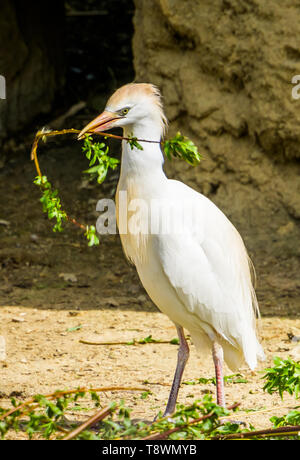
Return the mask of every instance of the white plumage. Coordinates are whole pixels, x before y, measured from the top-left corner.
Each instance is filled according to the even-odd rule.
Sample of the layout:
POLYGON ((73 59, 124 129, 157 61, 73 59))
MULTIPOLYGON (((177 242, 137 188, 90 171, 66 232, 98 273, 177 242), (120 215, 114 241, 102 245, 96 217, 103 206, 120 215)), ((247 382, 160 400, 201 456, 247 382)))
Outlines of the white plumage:
POLYGON ((123 141, 121 172, 116 196, 117 210, 119 203, 119 192, 126 192, 128 206, 138 212, 138 218, 130 213, 129 232, 120 235, 125 254, 135 265, 142 283, 151 299, 176 325, 179 333, 180 345, 177 369, 165 415, 171 413, 174 409, 181 377, 188 354, 188 348, 181 328, 188 330, 197 348, 202 352, 212 347, 216 369, 218 402, 225 405, 222 383, 220 378, 222 355, 231 369, 236 370, 244 363, 254 370, 258 359, 263 359, 264 355, 256 333, 255 316, 258 312, 258 306, 251 280, 250 263, 244 244, 238 232, 224 214, 207 198, 181 182, 168 179, 163 171, 163 156, 159 142, 166 125, 166 119, 163 113, 159 91, 151 84, 129 84, 121 88, 109 99, 105 111, 88 125, 81 133, 102 131, 117 126, 123 127, 125 137, 132 135, 140 139, 157 141, 153 143, 140 142, 143 147, 142 151, 123 141), (168 232, 162 231, 163 221, 168 211, 172 217, 168 232), (156 218, 155 233, 151 226, 156 218), (183 220, 187 218, 186 224, 183 229, 183 220), (186 209, 192 210, 184 215, 186 209))

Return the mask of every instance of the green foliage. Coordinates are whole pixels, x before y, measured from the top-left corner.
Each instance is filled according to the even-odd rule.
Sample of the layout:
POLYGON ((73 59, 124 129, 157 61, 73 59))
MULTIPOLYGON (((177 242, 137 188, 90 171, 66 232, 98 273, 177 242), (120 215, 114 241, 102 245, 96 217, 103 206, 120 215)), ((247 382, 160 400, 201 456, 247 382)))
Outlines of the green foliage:
MULTIPOLYGON (((221 430, 222 434, 224 430, 219 418, 230 413, 213 402, 211 396, 205 395, 202 400, 196 400, 193 404, 186 406, 178 404, 176 413, 171 418, 162 418, 160 414, 158 419, 150 425, 142 421, 138 422, 131 419, 131 409, 127 408, 122 400, 118 405, 114 401, 110 405, 110 414, 92 429, 87 429, 78 434, 75 439, 95 440, 132 439, 141 439, 147 436, 158 433, 165 439, 210 439, 221 430)), ((88 392, 95 407, 100 407, 100 399, 96 390, 84 391, 79 389, 75 392, 56 392, 53 400, 39 394, 34 397, 31 404, 25 406, 11 399, 12 406, 20 409, 3 418, 7 410, 0 408, 0 435, 3 440, 10 430, 17 431, 21 430, 26 433, 30 439, 38 439, 42 437, 48 439, 61 439, 65 434, 73 429, 73 425, 66 421, 65 416, 68 412, 78 410, 86 410, 86 408, 78 403, 79 398, 84 398, 88 392)), ((228 432, 232 432, 230 426, 232 425, 233 432, 240 431, 235 424, 226 424, 228 432)), ((141 399, 146 399, 152 392, 146 391, 141 394, 141 399)))
MULTIPOLYGON (((53 232, 59 231, 59 232, 63 231, 62 223, 68 219, 67 213, 61 209, 61 202, 58 196, 58 190, 52 190, 52 185, 48 180, 46 176, 38 176, 34 179, 34 183, 39 186, 42 193, 42 197, 40 199, 43 207, 43 211, 47 214, 49 219, 56 218, 56 223, 53 228, 53 232)), ((95 226, 91 225, 92 226, 86 226, 86 230, 85 235, 88 241, 88 245, 90 246, 99 245, 99 238, 97 237, 96 230, 95 226)))
POLYGON ((177 345, 179 345, 179 339, 178 338, 174 338, 170 340, 170 344, 177 345))
POLYGON ((184 136, 179 132, 173 138, 166 140, 163 144, 164 152, 170 161, 172 157, 177 158, 184 160, 193 166, 195 166, 199 164, 201 160, 201 156, 196 145, 188 138, 184 136))
POLYGON ((60 199, 58 196, 58 190, 52 190, 52 185, 48 180, 46 176, 37 176, 34 181, 35 184, 40 187, 42 193, 42 197, 40 198, 43 208, 43 212, 47 213, 49 219, 56 218, 56 223, 53 228, 53 232, 59 231, 60 233, 63 229, 62 226, 62 222, 67 220, 67 216, 66 212, 61 209, 61 204, 60 199))
POLYGON ((216 384, 216 379, 214 378, 208 378, 200 377, 199 379, 187 381, 181 382, 185 385, 189 385, 206 384, 216 384))
MULTIPOLYGON (((97 408, 99 404, 99 398, 94 391, 86 392, 79 389, 73 394, 63 394, 64 392, 56 391, 57 396, 53 401, 43 395, 39 394, 35 395, 30 405, 23 406, 13 398, 11 400, 12 407, 20 407, 20 410, 15 411, 10 415, 0 420, 0 436, 3 440, 11 429, 17 432, 21 430, 27 434, 29 439, 42 437, 48 439, 53 438, 58 439, 62 437, 63 426, 65 422, 64 416, 67 410, 84 410, 85 408, 80 406, 77 402, 79 398, 83 398, 88 393, 97 408)), ((7 410, 0 408, 0 417, 3 417, 7 410)))
MULTIPOLYGON (((296 408, 284 416, 278 417, 274 416, 270 418, 274 428, 255 432, 253 425, 248 428, 242 428, 240 424, 222 420, 226 417, 230 419, 230 412, 219 406, 212 400, 212 396, 207 394, 200 400, 196 400, 190 405, 179 404, 172 418, 163 418, 161 412, 152 424, 131 419, 131 409, 125 406, 124 401, 112 402, 109 407, 109 411, 104 410, 105 416, 94 426, 87 428, 88 424, 82 425, 82 431, 73 434, 72 430, 76 427, 76 423, 67 422, 65 416, 70 420, 70 412, 90 410, 90 401, 98 408, 102 405, 97 390, 78 389, 67 392, 58 391, 47 397, 39 394, 26 403, 18 402, 15 398, 11 398, 12 409, 8 410, 0 407, 0 437, 4 439, 9 432, 16 432, 21 430, 26 433, 30 439, 37 439, 42 437, 48 439, 62 439, 67 433, 72 433, 74 439, 96 440, 149 439, 192 440, 229 439, 241 439, 242 437, 252 439, 297 439, 300 422, 300 412, 296 408), (80 404, 78 400, 90 394, 89 407, 86 400, 80 404), (284 431, 284 427, 291 427, 284 431)), ((264 388, 271 393, 278 391, 280 395, 285 391, 296 395, 299 381, 299 364, 290 359, 282 360, 276 357, 274 361, 274 367, 266 369, 266 373, 264 377, 267 381, 264 388)), ((227 382, 236 383, 241 381, 241 374, 234 374, 227 377, 227 382)), ((140 399, 144 400, 152 394, 149 390, 141 391, 140 399)), ((151 343, 153 339, 149 335, 143 343, 151 343)), ((213 383, 213 379, 201 379, 207 383, 213 383)))
MULTIPOLYGON (((228 384, 234 383, 233 384, 243 383, 247 383, 247 380, 243 378, 243 376, 239 373, 235 374, 233 374, 228 376, 224 376, 224 382, 228 384)), ((187 385, 206 384, 211 384, 216 385, 216 379, 215 377, 209 378, 200 377, 199 379, 188 381, 183 382, 183 384, 187 385)))
POLYGON ((66 329, 67 332, 72 332, 80 330, 83 326, 80 324, 79 325, 66 329))
POLYGON ((143 147, 138 143, 138 139, 136 137, 130 136, 129 137, 127 141, 129 144, 132 150, 135 147, 140 150, 143 150, 143 147))
POLYGON ((118 166, 119 160, 108 155, 109 149, 108 145, 103 142, 93 142, 91 135, 85 135, 84 144, 82 150, 85 154, 89 162, 90 168, 83 172, 89 174, 93 178, 97 178, 97 182, 100 184, 105 180, 109 168, 114 169, 118 166))
MULTIPOLYGON (((35 159, 36 168, 39 175, 35 178, 34 183, 40 187, 42 194, 41 200, 43 207, 43 211, 47 214, 49 219, 57 219, 52 231, 63 231, 62 223, 68 219, 79 227, 84 228, 85 226, 81 225, 74 219, 70 219, 65 211, 61 210, 61 203, 58 194, 58 190, 53 190, 51 185, 46 176, 42 175, 38 166, 37 153, 38 140, 42 133, 38 131, 32 150, 32 158, 35 159)), ((106 178, 109 168, 114 170, 119 163, 119 160, 109 155, 109 147, 103 142, 94 142, 91 135, 85 135, 84 142, 82 149, 89 161, 89 168, 83 172, 89 174, 91 178, 96 178, 100 185, 106 178)), ((175 137, 162 143, 166 156, 170 159, 173 157, 183 159, 193 166, 200 162, 201 157, 195 144, 189 139, 178 132, 175 137)), ((96 227, 92 225, 86 226, 85 233, 89 246, 99 245, 99 239, 96 234, 96 227)), ((136 148, 143 151, 143 148, 136 137, 130 136, 127 141, 130 145, 131 149, 136 148)), ((42 140, 46 141, 47 136, 62 134, 75 131, 71 129, 54 132, 48 131, 43 132, 42 140)), ((105 133, 100 134, 105 137, 105 133)))
POLYGON ((244 383, 248 383, 248 380, 244 378, 241 374, 237 373, 239 374, 234 374, 229 376, 225 376, 224 379, 225 383, 231 383, 235 384, 244 383))
POLYGON ((141 394, 141 399, 147 399, 150 394, 152 394, 151 391, 148 390, 146 391, 141 394))
POLYGON ((178 338, 174 338, 172 339, 168 342, 162 340, 156 339, 153 338, 152 335, 150 335, 146 337, 138 340, 134 339, 126 343, 126 345, 146 344, 153 343, 168 343, 172 344, 177 345, 179 344, 179 340, 178 338))
POLYGON ((289 358, 283 360, 278 357, 274 357, 274 361, 275 367, 265 369, 266 373, 263 378, 267 380, 263 388, 266 391, 271 394, 278 391, 283 400, 283 393, 287 391, 290 395, 294 395, 298 399, 298 395, 300 386, 300 362, 296 362, 289 358))
POLYGON ((280 417, 273 416, 269 419, 273 424, 275 428, 282 426, 293 426, 300 425, 300 411, 298 410, 291 410, 287 415, 280 417))
POLYGON ((154 338, 153 340, 152 335, 150 335, 145 338, 143 338, 139 340, 138 341, 139 344, 153 343, 157 343, 160 341, 155 339, 154 338))
MULTIPOLYGON (((158 419, 151 424, 143 422, 135 422, 130 417, 130 409, 126 408, 123 401, 118 409, 114 411, 104 420, 98 425, 97 432, 85 431, 80 434, 77 439, 111 440, 116 439, 120 440, 125 439, 142 439, 148 436, 159 434, 164 439, 176 440, 181 439, 189 440, 194 439, 209 439, 218 433, 218 430, 222 427, 219 418, 229 413, 227 410, 215 404, 212 400, 211 396, 205 395, 202 401, 198 400, 189 406, 177 405, 177 412, 170 418, 162 418, 160 414, 158 419), (196 421, 204 416, 208 417, 203 420, 196 421)), ((228 432, 232 432, 228 426, 232 425, 234 432, 241 430, 236 424, 226 424, 228 432)))
POLYGON ((90 246, 99 245, 100 242, 98 237, 96 233, 96 229, 95 226, 91 225, 92 226, 87 226, 86 229, 85 235, 88 241, 88 246, 90 246))

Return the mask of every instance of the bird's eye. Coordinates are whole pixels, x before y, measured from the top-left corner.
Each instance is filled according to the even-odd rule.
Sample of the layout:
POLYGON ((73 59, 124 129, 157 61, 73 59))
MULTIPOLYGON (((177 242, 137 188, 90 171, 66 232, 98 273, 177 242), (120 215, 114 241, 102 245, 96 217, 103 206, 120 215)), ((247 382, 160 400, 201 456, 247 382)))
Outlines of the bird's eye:
POLYGON ((121 110, 121 112, 124 117, 125 114, 126 116, 129 111, 129 108, 125 108, 121 110))

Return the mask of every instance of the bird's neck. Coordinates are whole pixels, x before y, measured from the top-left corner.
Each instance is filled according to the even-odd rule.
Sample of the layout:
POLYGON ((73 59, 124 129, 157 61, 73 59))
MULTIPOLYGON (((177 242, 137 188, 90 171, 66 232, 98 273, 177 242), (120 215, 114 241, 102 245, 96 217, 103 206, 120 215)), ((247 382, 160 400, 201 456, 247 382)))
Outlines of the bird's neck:
POLYGON ((149 120, 146 125, 142 122, 133 126, 128 126, 124 127, 124 137, 133 137, 137 138, 139 143, 143 150, 131 145, 124 139, 122 143, 122 151, 121 174, 123 179, 127 176, 134 177, 137 179, 152 176, 158 181, 163 179, 165 176, 163 169, 164 158, 161 149, 160 141, 162 133, 161 127, 154 123, 149 123, 149 120), (143 142, 143 140, 151 141, 153 142, 143 142))
POLYGON ((156 199, 164 192, 167 179, 163 170, 163 155, 160 147, 161 131, 154 126, 148 125, 146 126, 127 126, 124 129, 124 137, 136 137, 143 150, 131 145, 125 140, 122 141, 122 151, 121 172, 116 194, 116 213, 119 230, 123 248, 127 257, 136 265, 145 263, 148 259, 148 247, 150 231, 149 226, 150 222, 149 218, 149 214, 151 207, 151 200, 156 199), (157 141, 155 142, 142 142, 145 140, 157 141))

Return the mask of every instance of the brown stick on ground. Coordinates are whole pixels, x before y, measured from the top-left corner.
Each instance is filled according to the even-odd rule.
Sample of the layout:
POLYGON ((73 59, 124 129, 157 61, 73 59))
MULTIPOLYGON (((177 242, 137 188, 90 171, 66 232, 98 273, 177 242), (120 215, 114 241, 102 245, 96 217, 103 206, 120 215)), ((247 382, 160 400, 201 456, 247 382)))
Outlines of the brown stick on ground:
MULTIPOLYGON (((119 391, 145 391, 145 388, 137 387, 133 387, 111 386, 113 387, 91 388, 79 388, 74 390, 58 391, 43 396, 48 399, 55 399, 60 397, 66 395, 82 392, 90 393, 91 392, 96 392, 119 391)), ((0 421, 4 419, 12 414, 17 411, 21 410, 25 407, 29 406, 36 402, 35 398, 31 398, 26 401, 18 406, 11 409, 6 412, 0 417, 0 421)))
MULTIPOLYGON (((167 438, 169 435, 175 432, 183 430, 181 429, 190 425, 195 424, 208 418, 212 416, 214 412, 211 412, 203 416, 193 420, 185 425, 168 430, 164 432, 160 432, 149 435, 146 437, 142 438, 142 440, 159 440, 167 438)), ((234 409, 240 405, 240 403, 236 403, 229 407, 228 406, 228 410, 230 410, 234 409)))
POLYGON ((222 439, 227 440, 244 439, 248 439, 254 437, 261 437, 259 438, 278 436, 297 436, 300 431, 300 424, 295 426, 284 426, 273 429, 266 429, 255 431, 240 433, 225 435, 220 435, 213 438, 213 440, 222 439))
POLYGON ((97 412, 82 424, 73 430, 69 432, 67 436, 66 436, 61 440, 71 440, 75 438, 76 436, 89 427, 102 420, 108 415, 112 412, 112 407, 108 406, 103 409, 97 412))
POLYGON ((170 344, 170 341, 162 340, 155 340, 148 342, 141 342, 137 340, 133 341, 127 341, 129 342, 123 341, 117 342, 104 342, 106 341, 100 342, 89 341, 87 340, 81 339, 80 338, 79 343, 83 343, 83 344, 100 346, 101 345, 136 345, 155 344, 170 344))

